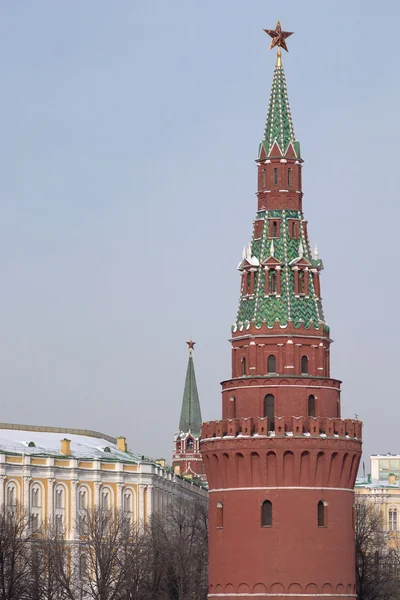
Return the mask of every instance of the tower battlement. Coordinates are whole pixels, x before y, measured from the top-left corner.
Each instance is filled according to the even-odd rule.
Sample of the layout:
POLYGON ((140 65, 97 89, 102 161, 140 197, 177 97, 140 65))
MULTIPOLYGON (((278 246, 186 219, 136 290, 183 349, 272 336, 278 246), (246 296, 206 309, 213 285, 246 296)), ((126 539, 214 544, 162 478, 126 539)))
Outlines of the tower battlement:
POLYGON ((285 438, 314 438, 325 439, 361 440, 362 434, 362 422, 357 420, 320 417, 301 417, 277 417, 273 419, 266 417, 225 419, 203 423, 201 433, 201 444, 203 451, 206 444, 220 439, 245 438, 285 438))

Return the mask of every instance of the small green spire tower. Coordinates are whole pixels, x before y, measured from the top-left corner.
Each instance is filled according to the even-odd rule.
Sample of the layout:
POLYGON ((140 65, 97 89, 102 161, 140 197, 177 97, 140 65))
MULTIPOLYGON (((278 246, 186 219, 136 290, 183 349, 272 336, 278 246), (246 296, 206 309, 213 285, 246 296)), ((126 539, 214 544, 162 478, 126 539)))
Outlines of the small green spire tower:
POLYGON ((202 421, 201 412, 193 359, 193 352, 195 343, 191 340, 187 342, 189 349, 189 359, 186 374, 179 427, 179 432, 175 435, 174 440, 173 466, 176 473, 189 478, 197 478, 204 479, 203 462, 199 451, 200 435, 202 421))

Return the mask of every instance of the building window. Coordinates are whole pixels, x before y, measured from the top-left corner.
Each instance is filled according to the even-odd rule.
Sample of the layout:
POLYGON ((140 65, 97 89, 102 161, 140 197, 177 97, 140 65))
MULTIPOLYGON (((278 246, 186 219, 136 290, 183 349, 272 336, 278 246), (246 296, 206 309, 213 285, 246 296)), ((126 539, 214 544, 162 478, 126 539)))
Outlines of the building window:
POLYGON ((269 394, 265 396, 264 401, 264 417, 266 417, 269 419, 270 431, 274 430, 274 396, 271 394, 269 394))
POLYGON ((55 505, 56 509, 60 509, 64 508, 63 499, 63 490, 59 488, 59 489, 56 490, 55 501, 55 505))
POLYGON ((308 357, 305 355, 303 355, 301 359, 301 372, 303 375, 307 375, 308 373, 308 357))
POLYGON ((223 526, 223 504, 220 502, 217 503, 216 522, 216 527, 218 528, 222 528, 223 526))
POLYGON ((247 294, 251 294, 251 274, 249 271, 247 274, 247 294))
POLYGON ((108 510, 110 506, 109 503, 109 492, 106 490, 105 489, 102 493, 101 498, 101 505, 103 510, 108 510))
POLYGON ((87 507, 87 493, 85 489, 80 489, 79 492, 79 509, 81 510, 85 510, 87 507))
POLYGON ((289 228, 291 238, 293 239, 297 239, 298 237, 298 223, 295 221, 291 221, 290 224, 290 230, 289 228))
POLYGON ((276 372, 276 358, 274 355, 270 355, 268 356, 267 365, 267 372, 275 374, 276 372))
POLYGON ((278 229, 277 221, 273 221, 272 223, 271 232, 271 237, 275 238, 277 237, 277 233, 278 229))
POLYGON ((16 497, 16 486, 13 484, 9 484, 7 488, 7 505, 11 507, 15 507, 17 502, 16 497))
POLYGON ((242 376, 245 376, 246 374, 246 359, 244 356, 241 360, 241 372, 242 376))
POLYGON ((273 175, 273 183, 274 185, 278 185, 278 169, 276 168, 274 168, 273 175))
POLYGON ((32 513, 31 516, 31 529, 32 533, 34 533, 38 531, 39 527, 39 515, 36 513, 32 513))
POLYGON ((322 500, 318 502, 318 527, 326 527, 327 525, 327 503, 322 500))
POLYGON ((194 442, 193 438, 190 437, 187 439, 186 448, 189 451, 193 451, 194 447, 194 442))
POLYGON ((86 554, 82 554, 79 559, 79 574, 81 579, 85 579, 87 575, 88 571, 88 565, 87 556, 86 554))
POLYGON ((288 168, 288 185, 289 187, 292 186, 292 169, 290 168, 288 168))
POLYGON ((315 417, 315 397, 314 395, 310 395, 308 398, 308 416, 311 417, 315 417))
POLYGON ((299 270, 298 274, 299 290, 299 294, 305 294, 305 275, 303 270, 299 270))
POLYGON ((132 496, 130 491, 128 491, 124 493, 123 500, 123 507, 124 513, 130 514, 132 511, 132 496))
POLYGON ((268 286, 269 294, 276 294, 277 292, 277 273, 275 269, 270 269, 268 272, 268 286))
POLYGON ((397 531, 398 529, 398 513, 396 508, 389 510, 389 531, 397 531))
POLYGON ((63 515, 61 514, 56 514, 55 523, 56 533, 60 535, 61 534, 63 533, 63 515))
POLYGON ((271 527, 272 525, 272 504, 269 500, 265 500, 262 504, 261 509, 261 526, 264 527, 271 527))
POLYGON ((39 487, 36 487, 36 486, 32 488, 31 499, 31 506, 34 508, 39 508, 40 506, 40 492, 39 487))
POLYGON ((229 399, 229 418, 236 418, 236 402, 235 397, 231 396, 229 399))
POLYGON ((262 187, 265 188, 266 186, 266 174, 265 169, 262 169, 262 187))

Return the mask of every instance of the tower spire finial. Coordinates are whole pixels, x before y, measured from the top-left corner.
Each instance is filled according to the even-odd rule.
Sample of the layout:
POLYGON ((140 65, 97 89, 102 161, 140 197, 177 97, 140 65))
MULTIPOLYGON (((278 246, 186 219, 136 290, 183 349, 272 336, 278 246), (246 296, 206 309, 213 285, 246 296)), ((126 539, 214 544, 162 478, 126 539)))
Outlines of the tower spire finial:
POLYGON ((281 52, 280 47, 289 52, 286 43, 286 39, 294 33, 292 32, 287 32, 282 30, 281 25, 279 19, 276 25, 275 30, 263 30, 272 38, 269 49, 273 49, 277 45, 277 58, 276 67, 282 67, 281 52))
POLYGON ((192 341, 192 339, 191 337, 189 342, 186 342, 188 346, 189 352, 190 357, 192 357, 193 352, 196 342, 192 341))

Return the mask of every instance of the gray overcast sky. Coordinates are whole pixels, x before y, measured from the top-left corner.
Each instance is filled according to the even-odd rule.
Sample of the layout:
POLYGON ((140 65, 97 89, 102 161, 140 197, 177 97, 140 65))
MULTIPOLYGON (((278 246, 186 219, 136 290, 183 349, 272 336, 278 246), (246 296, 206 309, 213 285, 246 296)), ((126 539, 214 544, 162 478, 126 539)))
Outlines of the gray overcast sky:
POLYGON ((325 265, 322 285, 325 313, 333 335, 332 375, 343 380, 342 414, 352 417, 356 411, 364 421, 364 460, 370 452, 400 452, 398 433, 400 405, 396 381, 399 368, 399 222, 398 162, 400 89, 397 26, 400 15, 399 0, 272 1, 214 0, 84 0, 20 0, 0 3, 1 94, 0 99, 0 269, 2 282, 0 336, 1 421, 93 428, 114 435, 127 435, 131 449, 153 456, 171 456, 172 439, 178 424, 187 360, 186 339, 196 339, 195 364, 204 420, 221 416, 220 381, 230 376, 230 327, 236 314, 239 285, 237 266, 243 245, 249 241, 256 208, 256 152, 263 131, 275 60, 262 29, 274 27, 278 17, 284 29, 294 31, 284 63, 294 124, 304 159, 304 208, 312 244, 317 243, 325 265))

